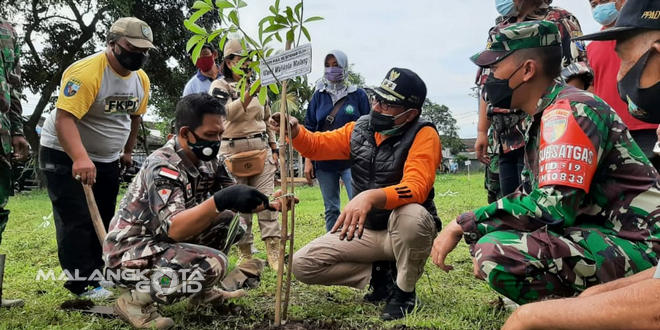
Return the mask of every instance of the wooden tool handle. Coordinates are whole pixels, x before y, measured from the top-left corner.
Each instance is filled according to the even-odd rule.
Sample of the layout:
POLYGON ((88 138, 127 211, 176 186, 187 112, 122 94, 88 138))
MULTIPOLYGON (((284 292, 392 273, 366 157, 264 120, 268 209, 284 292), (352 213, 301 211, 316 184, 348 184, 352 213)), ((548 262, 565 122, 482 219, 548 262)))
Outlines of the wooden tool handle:
POLYGON ((83 187, 90 215, 92 222, 100 243, 102 247, 106 236, 106 231, 99 212, 95 199, 94 194, 90 185, 82 184, 83 187))

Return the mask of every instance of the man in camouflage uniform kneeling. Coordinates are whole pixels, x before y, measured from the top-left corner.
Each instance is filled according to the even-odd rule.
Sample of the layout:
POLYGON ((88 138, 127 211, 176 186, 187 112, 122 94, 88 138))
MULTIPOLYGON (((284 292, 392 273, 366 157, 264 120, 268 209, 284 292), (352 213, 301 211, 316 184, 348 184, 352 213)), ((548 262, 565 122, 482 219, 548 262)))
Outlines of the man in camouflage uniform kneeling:
POLYGON ((235 185, 217 156, 224 127, 224 107, 219 99, 207 94, 190 94, 177 103, 175 125, 178 134, 149 156, 128 189, 110 225, 104 246, 104 257, 108 271, 122 276, 111 275, 123 291, 114 306, 115 311, 122 319, 139 328, 168 328, 173 325, 173 321, 158 314, 153 302, 168 304, 190 295, 192 304, 210 304, 236 295, 214 287, 225 275, 228 265, 226 254, 229 247, 240 239, 243 233, 232 210, 247 213, 274 208, 276 204, 270 205, 266 196, 251 187, 235 185))
POLYGON ((446 258, 463 236, 471 248, 476 276, 486 280, 493 289, 520 304, 560 296, 572 296, 593 285, 638 273, 656 264, 660 247, 660 230, 658 221, 660 205, 659 176, 616 113, 597 96, 553 80, 559 75, 561 61, 560 38, 556 26, 547 22, 534 21, 515 24, 497 31, 492 37, 486 50, 472 57, 476 64, 493 70, 484 86, 489 99, 497 107, 523 109, 529 116, 529 128, 526 133, 524 183, 521 189, 487 206, 462 214, 445 228, 435 240, 432 255, 434 263, 446 271, 452 268, 444 263, 446 258))

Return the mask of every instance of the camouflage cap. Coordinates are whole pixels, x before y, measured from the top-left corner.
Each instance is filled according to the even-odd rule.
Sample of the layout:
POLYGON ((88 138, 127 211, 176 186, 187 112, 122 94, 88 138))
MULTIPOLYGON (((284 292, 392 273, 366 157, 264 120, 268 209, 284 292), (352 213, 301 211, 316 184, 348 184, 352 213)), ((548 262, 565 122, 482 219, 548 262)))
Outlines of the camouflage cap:
POLYGON ((592 68, 584 61, 580 61, 571 64, 562 69, 560 76, 566 81, 574 78, 578 78, 582 79, 585 85, 585 89, 589 87, 593 81, 594 75, 592 68))
POLYGON ((559 47, 561 44, 561 38, 558 27, 553 23, 548 21, 528 21, 509 25, 505 27, 495 27, 490 34, 487 49, 476 54, 470 58, 474 63, 481 67, 487 67, 500 61, 517 50, 522 49, 555 46, 559 47))
POLYGON ((135 17, 122 17, 113 23, 109 31, 116 34, 125 37, 128 42, 135 47, 140 48, 156 48, 153 44, 153 37, 151 28, 147 23, 135 17))

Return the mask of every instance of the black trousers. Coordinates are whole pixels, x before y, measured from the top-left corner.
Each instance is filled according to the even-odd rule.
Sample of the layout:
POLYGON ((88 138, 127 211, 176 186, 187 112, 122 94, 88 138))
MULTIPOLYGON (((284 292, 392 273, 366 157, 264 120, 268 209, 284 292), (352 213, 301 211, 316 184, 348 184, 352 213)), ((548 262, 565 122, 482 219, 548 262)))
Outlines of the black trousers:
MULTIPOLYGON (((43 146, 40 150, 40 167, 46 178, 49 196, 52 203, 58 249, 58 255, 61 267, 65 271, 74 276, 87 278, 96 270, 102 271, 104 264, 102 257, 102 248, 94 229, 81 183, 72 177, 72 161, 66 153, 43 146)), ((119 187, 119 159, 110 163, 102 163, 94 162, 97 171, 96 182, 93 187, 96 202, 106 230, 114 214, 119 187)), ((97 287, 100 283, 93 281, 68 280, 63 286, 75 294, 83 293, 88 286, 97 287)))
POLYGON ((521 173, 524 167, 524 148, 522 147, 504 154, 500 149, 499 164, 499 176, 501 193, 502 197, 508 195, 516 190, 521 185, 521 173))

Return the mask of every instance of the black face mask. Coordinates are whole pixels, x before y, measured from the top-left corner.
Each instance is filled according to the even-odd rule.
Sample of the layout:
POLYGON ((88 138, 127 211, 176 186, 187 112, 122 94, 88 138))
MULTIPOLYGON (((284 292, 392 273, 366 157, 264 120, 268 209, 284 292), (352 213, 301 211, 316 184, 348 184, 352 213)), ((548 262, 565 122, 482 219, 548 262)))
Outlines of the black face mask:
POLYGON ((629 111, 632 116, 642 121, 655 124, 660 123, 660 82, 648 88, 640 88, 639 83, 649 58, 654 49, 652 47, 648 52, 644 54, 630 70, 618 83, 618 89, 621 99, 628 104, 629 111))
POLYGON ((405 129, 407 123, 396 125, 395 121, 409 111, 407 110, 396 116, 383 114, 373 110, 370 113, 370 122, 371 126, 375 131, 388 136, 398 135, 402 133, 405 129))
POLYGON ((121 53, 119 55, 112 47, 112 51, 115 57, 122 66, 128 70, 132 71, 136 71, 140 69, 147 62, 148 58, 148 54, 143 53, 139 52, 131 52, 126 49, 117 43, 115 44, 121 49, 121 53))
POLYGON ((221 142, 202 139, 191 130, 190 131, 196 139, 196 143, 188 142, 188 145, 197 158, 202 161, 210 161, 217 158, 221 142))
POLYGON ((509 86, 509 80, 521 69, 523 65, 521 65, 506 79, 499 79, 494 77, 494 73, 491 71, 484 84, 484 89, 486 93, 486 101, 490 103, 493 107, 505 109, 510 109, 512 98, 514 91, 525 83, 524 81, 513 89, 509 86))

